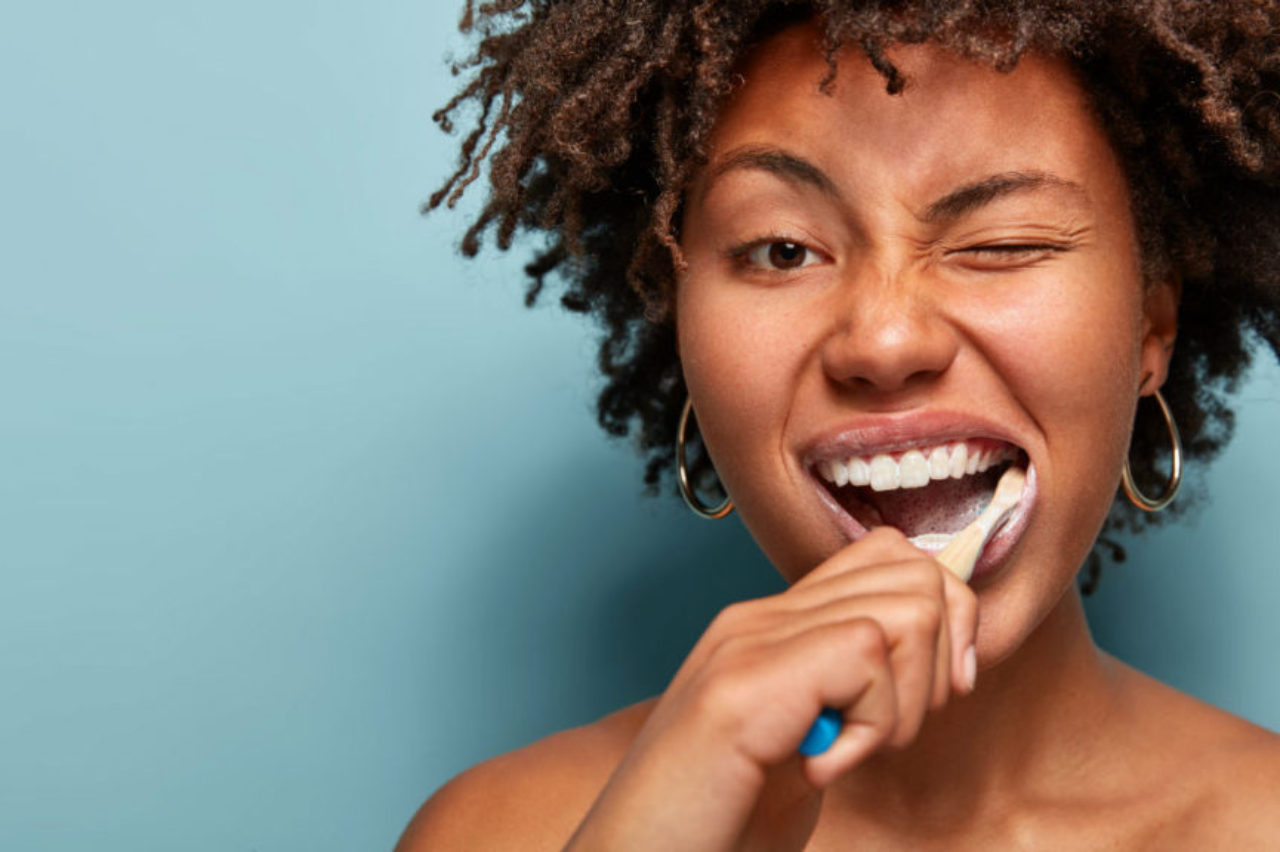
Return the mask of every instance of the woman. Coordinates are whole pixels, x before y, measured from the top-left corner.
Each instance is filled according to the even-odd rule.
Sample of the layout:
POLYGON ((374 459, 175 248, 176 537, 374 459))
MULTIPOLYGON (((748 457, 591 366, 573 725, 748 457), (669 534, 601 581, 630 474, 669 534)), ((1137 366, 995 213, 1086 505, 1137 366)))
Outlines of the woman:
POLYGON ((1257 848, 1280 839, 1280 737, 1152 681, 1092 645, 1074 580, 1105 524, 1137 526, 1139 513, 1115 501, 1123 472, 1132 505, 1148 511, 1176 490, 1176 473, 1162 490, 1158 455, 1186 457, 1206 459, 1223 443, 1231 419, 1220 394, 1250 359, 1241 339, 1253 334, 1278 347, 1280 212, 1280 16, 1274 3, 1154 4, 684 4, 534 3, 517 23, 490 9, 473 84, 462 94, 498 111, 465 142, 462 169, 431 204, 454 200, 505 130, 506 144, 492 156, 492 200, 463 247, 496 222, 503 247, 519 226, 547 230, 553 245, 531 265, 533 297, 552 270, 568 280, 565 304, 606 321, 601 423, 617 432, 638 421, 655 482, 695 427, 709 454, 688 465, 704 490, 718 479, 759 545, 791 585, 783 594, 729 606, 709 626, 662 695, 468 770, 436 793, 407 829, 400 848, 740 849, 949 848, 1257 848), (1001 470, 1023 468, 1028 482, 1009 520, 988 542, 967 584, 932 555, 988 501, 1001 470), (843 730, 822 754, 796 753, 822 707, 838 709, 843 730))

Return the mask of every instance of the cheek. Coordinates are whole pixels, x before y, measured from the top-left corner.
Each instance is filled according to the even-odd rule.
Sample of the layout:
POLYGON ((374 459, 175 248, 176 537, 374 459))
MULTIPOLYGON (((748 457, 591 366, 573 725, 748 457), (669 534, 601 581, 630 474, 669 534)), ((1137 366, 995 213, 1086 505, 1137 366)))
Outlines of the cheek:
POLYGON ((719 282, 691 277, 680 284, 677 293, 677 328, 683 374, 697 413, 698 425, 722 479, 731 490, 750 486, 748 481, 774 454, 770 450, 780 446, 795 383, 802 370, 807 349, 802 323, 786 306, 719 282))
POLYGON ((984 342, 996 369, 1037 400, 1046 427, 1062 418, 1070 422, 1085 409, 1114 406, 1118 398, 1128 399, 1136 388, 1136 376, 1140 359, 1141 287, 1129 274, 1120 274, 1103 263, 1089 263, 1064 274, 1038 276, 995 288, 965 306, 966 315, 972 322, 972 339, 984 342))
POLYGON ((1074 276, 1037 291, 1036 297, 1023 302, 1012 301, 987 315, 1002 328, 989 334, 1005 342, 992 357, 998 372, 1007 378, 1021 407, 1039 427, 1045 450, 1036 463, 1040 466, 1043 504, 1063 520, 1063 529, 1093 531, 1109 509, 1128 447, 1140 370, 1140 286, 1129 277, 1119 278, 1074 276))
MULTIPOLYGON (((1018 328, 1009 332, 1017 346, 1005 353, 1006 371, 1041 389, 1044 414, 1068 422, 1094 408, 1106 415, 1121 400, 1129 396, 1130 385, 1135 383, 1139 355, 1137 314, 1134 301, 1121 298, 1074 298, 1054 293, 1019 314, 1005 317, 1018 328)), ((1066 282, 1063 288, 1078 286, 1078 282, 1066 282)))

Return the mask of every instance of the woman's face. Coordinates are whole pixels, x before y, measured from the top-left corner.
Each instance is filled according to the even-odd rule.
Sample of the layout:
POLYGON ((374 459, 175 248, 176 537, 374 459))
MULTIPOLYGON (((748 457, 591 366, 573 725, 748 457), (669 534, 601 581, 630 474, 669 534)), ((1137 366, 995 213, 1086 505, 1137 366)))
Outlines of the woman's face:
POLYGON ((745 82, 719 116, 708 162, 687 193, 681 229, 687 269, 678 283, 676 313, 681 360, 701 433, 739 513, 773 563, 793 582, 875 524, 892 523, 911 535, 957 530, 983 506, 1004 457, 1028 468, 1029 482, 1018 511, 988 547, 971 584, 981 599, 979 657, 989 664, 1011 652, 1060 600, 1090 548, 1115 494, 1140 390, 1149 392, 1162 382, 1174 330, 1175 296, 1170 286, 1143 288, 1126 181, 1114 154, 1066 64, 1031 55, 1006 75, 927 45, 897 48, 889 54, 909 79, 904 94, 891 95, 861 52, 845 51, 830 96, 818 90, 827 69, 815 29, 801 25, 763 43, 742 69, 745 82), (867 473, 865 462, 884 490, 828 482, 867 473), (968 473, 973 455, 997 464, 986 476, 968 473))

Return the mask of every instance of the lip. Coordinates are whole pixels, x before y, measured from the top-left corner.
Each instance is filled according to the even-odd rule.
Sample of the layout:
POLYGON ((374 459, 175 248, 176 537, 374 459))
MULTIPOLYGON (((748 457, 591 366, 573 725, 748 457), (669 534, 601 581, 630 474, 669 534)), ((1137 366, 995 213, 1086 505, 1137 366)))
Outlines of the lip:
POLYGON ((999 423, 974 415, 948 411, 932 411, 892 416, 879 416, 859 419, 856 423, 840 426, 820 434, 801 446, 800 458, 806 470, 812 471, 817 462, 828 459, 899 452, 922 446, 966 439, 991 439, 1010 443, 1026 452, 1025 446, 1016 435, 999 423))
POLYGON ((821 501, 831 510, 842 533, 852 542, 869 532, 840 506, 814 469, 817 463, 827 459, 900 452, 913 448, 969 439, 994 440, 1011 444, 1027 455, 1027 480, 1018 507, 984 547, 969 582, 974 586, 997 571, 1019 543, 1033 513, 1038 492, 1038 478, 1028 450, 1013 432, 1000 424, 979 416, 949 411, 934 411, 902 415, 861 418, 854 424, 846 424, 820 434, 805 444, 800 454, 801 461, 821 501))

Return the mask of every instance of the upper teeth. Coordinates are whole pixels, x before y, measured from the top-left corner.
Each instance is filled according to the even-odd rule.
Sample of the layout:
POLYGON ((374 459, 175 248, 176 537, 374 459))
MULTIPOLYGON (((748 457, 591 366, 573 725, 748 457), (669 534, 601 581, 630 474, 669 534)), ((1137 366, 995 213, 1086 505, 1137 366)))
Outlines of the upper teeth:
POLYGON ((817 465, 817 470, 823 478, 837 485, 869 486, 876 491, 923 487, 932 480, 955 479, 987 470, 992 466, 1015 458, 1017 451, 1009 446, 970 445, 961 442, 909 450, 896 459, 889 454, 878 454, 870 457, 852 456, 843 460, 824 460, 817 465))

